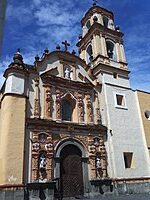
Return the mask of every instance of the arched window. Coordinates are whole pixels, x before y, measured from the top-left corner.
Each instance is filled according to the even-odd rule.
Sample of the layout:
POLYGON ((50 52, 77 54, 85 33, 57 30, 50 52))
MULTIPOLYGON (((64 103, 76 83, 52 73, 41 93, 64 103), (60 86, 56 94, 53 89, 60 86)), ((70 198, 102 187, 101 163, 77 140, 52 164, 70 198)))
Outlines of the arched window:
POLYGON ((88 20, 86 24, 87 29, 90 29, 91 25, 90 20, 88 20))
POLYGON ((90 44, 87 49, 86 54, 87 52, 87 63, 89 63, 93 60, 93 56, 92 45, 90 44))
POLYGON ((105 16, 103 16, 103 19, 104 27, 108 28, 109 18, 105 16))
POLYGON ((63 99, 62 102, 62 120, 68 121, 72 121, 72 114, 73 110, 71 102, 69 100, 63 99))
POLYGON ((116 56, 116 52, 115 45, 114 43, 110 41, 106 41, 107 51, 107 53, 108 57, 114 60, 117 60, 116 56))

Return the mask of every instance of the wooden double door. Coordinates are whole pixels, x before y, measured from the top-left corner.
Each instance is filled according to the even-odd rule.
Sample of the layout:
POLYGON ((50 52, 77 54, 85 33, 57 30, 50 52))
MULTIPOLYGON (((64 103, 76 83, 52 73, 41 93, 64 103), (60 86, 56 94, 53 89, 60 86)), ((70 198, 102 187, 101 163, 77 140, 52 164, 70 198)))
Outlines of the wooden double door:
POLYGON ((63 195, 63 197, 75 197, 81 195, 83 195, 84 191, 83 183, 83 179, 82 160, 82 155, 80 150, 74 145, 67 145, 62 149, 60 157, 61 158, 60 163, 60 169, 61 187, 61 191, 63 195))

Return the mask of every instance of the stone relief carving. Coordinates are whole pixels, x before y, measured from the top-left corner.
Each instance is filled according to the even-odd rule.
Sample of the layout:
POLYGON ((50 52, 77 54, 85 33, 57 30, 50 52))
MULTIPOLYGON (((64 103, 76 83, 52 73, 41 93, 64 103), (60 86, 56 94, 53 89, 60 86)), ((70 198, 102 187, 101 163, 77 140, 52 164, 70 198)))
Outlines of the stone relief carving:
POLYGON ((100 111, 100 107, 99 102, 98 95, 96 92, 95 97, 96 111, 96 122, 97 124, 101 124, 102 122, 100 111))
POLYGON ((103 178, 107 177, 107 158, 106 151, 103 138, 98 136, 96 137, 90 135, 89 138, 88 148, 90 161, 91 169, 91 171, 95 169, 95 174, 93 174, 93 178, 103 178))
POLYGON ((61 119, 61 95, 60 90, 57 89, 56 92, 56 119, 61 119))
POLYGON ((32 144, 32 181, 35 181, 44 182, 52 179, 52 163, 53 149, 53 145, 52 136, 44 133, 39 133, 35 132, 37 133, 33 133, 32 144))
POLYGON ((87 113, 87 122, 92 122, 93 120, 93 111, 91 99, 91 95, 89 94, 86 95, 86 99, 87 113))
POLYGON ((35 118, 39 118, 40 114, 39 100, 39 87, 38 89, 39 85, 39 79, 37 79, 39 78, 35 79, 35 93, 34 106, 34 116, 35 118))
POLYGON ((78 104, 78 108, 79 118, 79 122, 83 122, 84 120, 84 108, 83 99, 83 95, 80 93, 79 92, 77 98, 78 104))
POLYGON ((46 116, 47 118, 51 118, 52 116, 52 99, 51 88, 50 87, 46 89, 46 103, 45 101, 46 105, 46 116))

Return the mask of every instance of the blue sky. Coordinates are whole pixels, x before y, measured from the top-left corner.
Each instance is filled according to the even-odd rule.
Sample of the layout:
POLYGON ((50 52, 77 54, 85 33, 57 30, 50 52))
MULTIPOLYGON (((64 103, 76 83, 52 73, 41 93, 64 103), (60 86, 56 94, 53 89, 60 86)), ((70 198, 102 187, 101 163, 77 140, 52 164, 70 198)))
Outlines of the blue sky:
MULTIPOLYGON (((2 51, 2 55, 0 59, 0 86, 3 81, 2 75, 8 64, 11 62, 16 49, 20 48, 24 59, 24 63, 33 64, 35 55, 37 54, 42 55, 43 51, 46 47, 51 51, 55 50, 56 45, 67 39, 71 43, 70 51, 77 48, 75 46, 78 40, 78 36, 81 32, 80 21, 85 12, 89 9, 92 4, 92 0, 60 0, 56 1, 52 0, 8 0, 8 4, 7 8, 3 42, 2 51)), ((115 18, 115 24, 120 26, 121 30, 125 34, 124 38, 124 42, 127 60, 129 65, 131 86, 134 89, 138 89, 148 91, 150 92, 150 0, 99 0, 97 4, 114 12, 115 18)))

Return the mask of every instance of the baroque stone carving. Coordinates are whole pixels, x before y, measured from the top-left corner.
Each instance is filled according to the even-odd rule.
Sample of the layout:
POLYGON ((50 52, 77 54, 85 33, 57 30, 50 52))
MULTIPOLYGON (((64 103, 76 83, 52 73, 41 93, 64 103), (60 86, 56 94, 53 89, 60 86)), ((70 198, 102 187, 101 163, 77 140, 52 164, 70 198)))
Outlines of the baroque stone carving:
POLYGON ((106 151, 103 138, 98 136, 95 137, 91 135, 89 135, 88 146, 89 155, 90 159, 91 170, 94 170, 95 172, 93 179, 94 178, 103 178, 107 177, 107 158, 106 151))
POLYGON ((35 79, 35 93, 34 106, 34 116, 35 118, 39 118, 40 114, 39 103, 39 87, 38 89, 39 83, 39 79, 37 79, 39 78, 35 79))
POLYGON ((60 120, 61 118, 61 97, 60 90, 57 89, 56 92, 56 119, 60 120))
POLYGON ((89 122, 89 123, 93 121, 93 110, 91 101, 91 97, 90 94, 88 94, 86 95, 86 99, 87 113, 87 122, 89 122))
POLYGON ((78 93, 77 99, 78 103, 78 108, 79 118, 79 122, 83 122, 84 120, 84 110, 83 97, 81 93, 78 93))
POLYGON ((49 120, 52 116, 52 104, 51 106, 52 102, 52 99, 51 88, 50 87, 46 88, 46 92, 45 90, 46 95, 45 93, 46 97, 45 101, 46 107, 45 105, 46 109, 45 107, 46 111, 45 109, 46 115, 46 116, 49 120))
POLYGON ((98 96, 97 92, 95 95, 96 112, 96 122, 97 124, 101 124, 102 123, 101 119, 100 108, 98 96))
POLYGON ((52 136, 44 133, 39 133, 35 132, 37 133, 33 133, 32 142, 32 181, 37 181, 35 180, 42 181, 47 181, 52 179, 52 161, 53 149, 53 145, 52 136))

